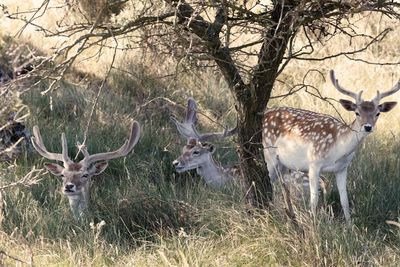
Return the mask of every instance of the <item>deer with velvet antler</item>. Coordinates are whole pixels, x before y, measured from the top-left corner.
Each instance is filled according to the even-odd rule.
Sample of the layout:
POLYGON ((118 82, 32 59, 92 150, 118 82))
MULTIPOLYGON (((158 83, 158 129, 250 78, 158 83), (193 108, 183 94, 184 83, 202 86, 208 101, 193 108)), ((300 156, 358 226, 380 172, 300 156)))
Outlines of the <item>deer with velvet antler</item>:
POLYGON ((177 172, 183 172, 195 169, 199 175, 203 178, 206 184, 213 188, 220 188, 238 177, 237 168, 229 167, 224 167, 213 158, 213 154, 216 150, 214 145, 208 142, 228 137, 236 134, 236 128, 219 133, 209 133, 201 134, 196 130, 195 125, 197 118, 197 106, 195 100, 189 97, 187 106, 185 119, 183 122, 179 122, 175 117, 171 117, 171 119, 176 126, 178 131, 183 137, 187 139, 187 144, 183 147, 181 156, 172 162, 177 172))
POLYGON ((55 163, 44 163, 45 168, 54 175, 62 178, 63 184, 61 189, 62 193, 68 197, 70 207, 74 215, 74 217, 78 219, 84 216, 89 204, 90 186, 92 176, 99 175, 106 169, 108 165, 107 161, 113 159, 126 156, 131 152, 138 141, 140 136, 140 124, 135 121, 132 124, 131 131, 129 137, 121 147, 114 151, 90 155, 85 147, 82 148, 82 152, 85 157, 77 163, 73 162, 68 155, 68 149, 66 137, 63 132, 61 136, 62 150, 62 154, 49 152, 44 145, 38 126, 33 126, 33 132, 32 143, 37 152, 43 157, 55 161, 63 162, 63 167, 55 163))
POLYGON ((356 102, 340 99, 339 103, 348 111, 355 112, 355 121, 348 125, 331 116, 306 110, 284 107, 266 109, 264 114, 263 129, 263 139, 264 154, 271 181, 276 180, 280 173, 287 169, 308 172, 310 181, 310 203, 312 212, 315 216, 318 199, 319 178, 322 172, 330 172, 335 174, 341 203, 346 221, 350 221, 350 211, 346 186, 347 170, 354 156, 358 146, 366 136, 373 132, 378 118, 381 112, 388 112, 394 108, 397 102, 389 102, 379 103, 382 99, 395 93, 400 90, 400 81, 392 89, 382 93, 378 92, 374 99, 368 102, 362 99, 362 91, 355 93, 343 88, 336 78, 333 69, 330 75, 334 87, 341 93, 354 99, 356 102))

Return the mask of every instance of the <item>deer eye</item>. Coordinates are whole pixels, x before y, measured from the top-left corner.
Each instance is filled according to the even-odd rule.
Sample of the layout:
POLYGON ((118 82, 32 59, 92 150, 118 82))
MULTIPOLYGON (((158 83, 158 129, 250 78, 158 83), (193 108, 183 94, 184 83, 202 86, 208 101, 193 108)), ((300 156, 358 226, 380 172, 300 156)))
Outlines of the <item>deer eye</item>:
POLYGON ((200 151, 196 150, 194 152, 193 150, 193 155, 199 155, 200 153, 200 151))
POLYGON ((376 115, 377 117, 380 116, 380 112, 379 111, 376 115))
POLYGON ((89 176, 89 174, 86 174, 82 175, 82 178, 88 178, 89 176))
POLYGON ((355 112, 356 116, 360 116, 359 112, 355 111, 357 112, 355 112))

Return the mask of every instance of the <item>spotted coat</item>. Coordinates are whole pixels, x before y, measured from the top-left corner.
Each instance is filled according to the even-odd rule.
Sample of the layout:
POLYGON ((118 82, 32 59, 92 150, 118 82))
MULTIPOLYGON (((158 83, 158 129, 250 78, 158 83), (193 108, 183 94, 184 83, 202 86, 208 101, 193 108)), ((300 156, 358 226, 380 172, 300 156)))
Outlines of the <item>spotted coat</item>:
POLYGON ((280 136, 297 136, 304 140, 308 141, 313 144, 314 153, 321 157, 323 157, 332 147, 338 137, 347 133, 350 129, 348 125, 331 116, 301 109, 297 109, 285 107, 283 107, 268 109, 264 115, 264 135, 269 141, 272 147, 280 136))

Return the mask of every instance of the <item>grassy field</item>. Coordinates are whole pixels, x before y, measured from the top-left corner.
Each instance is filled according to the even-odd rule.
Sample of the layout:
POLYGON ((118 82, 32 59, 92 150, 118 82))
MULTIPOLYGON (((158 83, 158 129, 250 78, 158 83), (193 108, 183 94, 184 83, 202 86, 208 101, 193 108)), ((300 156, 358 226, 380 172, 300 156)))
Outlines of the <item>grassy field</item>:
MULTIPOLYGON (((382 115, 378 122, 378 129, 361 145, 348 173, 348 189, 354 221, 353 225, 345 225, 335 185, 328 197, 328 205, 321 207, 317 222, 311 219, 306 207, 296 204, 298 225, 293 224, 286 215, 279 185, 277 185, 274 207, 269 212, 252 210, 244 203, 241 189, 236 184, 221 191, 208 188, 195 173, 177 174, 170 163, 178 156, 185 141, 180 138, 169 119, 171 112, 183 117, 183 109, 162 99, 168 98, 183 106, 187 96, 193 96, 198 100, 201 112, 207 115, 200 118, 200 128, 207 130, 219 130, 221 125, 234 125, 235 117, 228 89, 218 74, 206 70, 201 76, 184 76, 172 81, 158 79, 155 70, 133 61, 134 55, 118 61, 118 65, 131 73, 112 71, 107 87, 102 91, 89 133, 88 146, 90 154, 119 147, 126 136, 132 118, 142 123, 142 135, 133 153, 125 158, 111 161, 105 173, 93 179, 89 216, 79 223, 72 217, 67 200, 60 191, 61 181, 49 174, 44 174, 40 183, 31 187, 13 187, 2 191, 3 213, 0 230, 0 264, 7 266, 23 266, 29 262, 37 266, 397 266, 400 261, 400 228, 386 223, 387 220, 400 222, 400 108, 396 107, 391 113, 382 115)), ((44 96, 39 93, 49 84, 43 83, 20 97, 31 113, 26 122, 27 126, 39 125, 47 148, 51 151, 61 151, 60 134, 65 131, 69 144, 69 155, 76 156, 75 143, 83 140, 83 135, 99 86, 98 77, 78 80, 73 74, 60 84, 60 88, 44 96)), ((399 66, 374 66, 339 58, 321 62, 292 62, 281 75, 274 94, 278 95, 301 81, 308 69, 319 70, 327 75, 330 68, 335 69, 342 84, 350 89, 365 89, 366 97, 372 97, 376 90, 387 90, 399 79, 399 66)), ((272 100, 270 106, 297 106, 336 115, 331 105, 302 91, 288 98, 272 100)), ((398 26, 387 41, 366 51, 366 57, 371 60, 390 60, 398 52, 399 31, 398 26)), ((3 185, 23 177, 34 165, 40 168, 45 160, 34 153, 16 160, 16 169, 0 178, 3 185)), ((324 96, 337 99, 339 95, 325 77, 321 77, 317 72, 311 72, 306 79, 306 83, 320 89, 324 96)), ((219 143, 216 158, 226 164, 236 163, 235 138, 219 143)), ((103 73, 102 64, 87 65, 80 70, 90 69, 90 74, 103 73)), ((333 100, 333 104, 348 122, 355 116, 347 113, 333 100)), ((325 49, 334 49, 347 44, 339 38, 336 43, 317 52, 323 54, 325 49)), ((377 30, 374 24, 365 24, 365 31, 377 30)), ((22 41, 32 42, 32 34, 28 37, 22 41)), ((400 100, 398 94, 390 99, 400 100)), ((0 167, 4 169, 9 166, 3 163, 0 167)))
MULTIPOLYGON (((360 150, 349 171, 349 193, 354 212, 354 226, 344 225, 337 193, 334 189, 328 197, 329 206, 320 212, 319 222, 313 223, 306 210, 302 206, 297 207, 300 230, 289 221, 277 196, 276 208, 269 213, 255 212, 250 216, 239 188, 234 186, 222 191, 213 190, 205 186, 195 174, 175 174, 171 162, 178 154, 183 142, 169 121, 167 106, 158 101, 141 108, 136 95, 126 97, 111 90, 103 93, 89 136, 89 152, 97 152, 118 147, 127 133, 130 118, 134 118, 143 124, 143 134, 133 154, 124 159, 111 161, 106 173, 94 179, 92 189, 90 214, 85 222, 78 223, 73 220, 66 198, 59 192, 60 180, 48 174, 44 175, 41 182, 31 188, 18 188, 5 191, 2 227, 0 242, 3 251, 26 261, 33 259, 34 264, 40 266, 106 265, 115 266, 130 264, 137 266, 191 266, 210 265, 215 266, 248 265, 252 266, 279 265, 301 266, 306 265, 373 265, 396 266, 400 256, 400 229, 385 223, 386 220, 399 221, 400 178, 400 143, 396 134, 398 129, 389 130, 381 129, 367 140, 360 150)), ((31 112, 28 122, 29 128, 38 123, 48 148, 52 151, 60 151, 60 133, 65 130, 69 141, 70 155, 75 155, 74 142, 81 141, 95 91, 65 83, 61 89, 52 94, 52 111, 48 104, 49 96, 42 96, 34 89, 23 97, 31 112)), ((36 155, 27 155, 25 159, 18 160, 18 173, 2 177, 2 181, 13 181, 27 173, 32 165, 40 166, 44 160, 36 155)), ((234 144, 225 143, 218 151, 218 158, 225 162, 235 161, 234 144)), ((4 256, 5 265, 17 264, 14 260, 4 256)), ((154 85, 150 83, 141 85, 141 90, 150 89, 154 85)))

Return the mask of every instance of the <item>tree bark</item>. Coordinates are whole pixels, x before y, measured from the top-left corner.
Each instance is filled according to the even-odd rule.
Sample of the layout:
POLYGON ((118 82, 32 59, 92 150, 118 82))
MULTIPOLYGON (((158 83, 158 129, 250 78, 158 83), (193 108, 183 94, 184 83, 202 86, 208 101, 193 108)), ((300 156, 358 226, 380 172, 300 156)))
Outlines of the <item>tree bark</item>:
POLYGON ((253 98, 249 100, 248 105, 242 105, 240 109, 237 110, 238 114, 239 136, 239 151, 243 181, 247 189, 246 200, 256 208, 265 208, 272 201, 272 185, 268 175, 268 170, 264 161, 262 153, 263 152, 262 139, 262 122, 263 116, 254 108, 261 105, 253 98))

